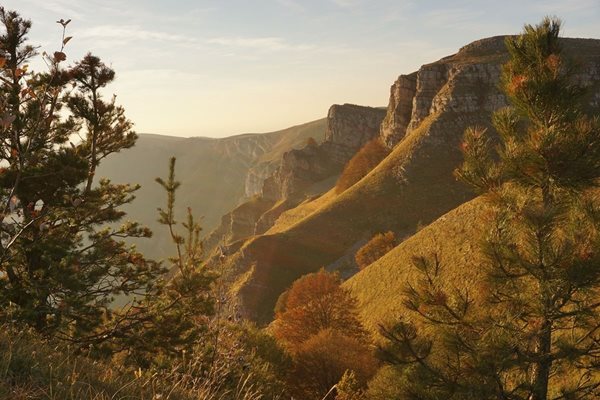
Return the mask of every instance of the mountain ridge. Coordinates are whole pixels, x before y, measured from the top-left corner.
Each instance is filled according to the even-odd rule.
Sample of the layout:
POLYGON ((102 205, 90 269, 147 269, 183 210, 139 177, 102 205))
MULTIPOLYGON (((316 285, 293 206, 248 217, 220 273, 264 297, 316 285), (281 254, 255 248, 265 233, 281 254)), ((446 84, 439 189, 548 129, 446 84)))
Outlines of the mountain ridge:
MULTIPOLYGON (((390 90, 390 100, 385 119, 380 128, 379 136, 392 150, 391 154, 363 179, 341 194, 329 197, 314 210, 298 213, 299 220, 289 219, 293 212, 288 210, 286 226, 255 237, 240 245, 227 262, 233 276, 240 277, 233 290, 237 298, 240 311, 247 317, 261 323, 269 323, 278 296, 298 277, 323 267, 356 271, 352 256, 358 247, 376 233, 393 230, 400 239, 412 236, 420 226, 427 225, 451 210, 474 198, 474 193, 453 177, 453 171, 462 161, 460 145, 464 131, 468 126, 479 125, 493 130, 490 124, 491 113, 509 104, 498 88, 502 62, 508 58, 503 35, 472 42, 455 54, 422 66, 417 72, 399 77, 390 90)), ((600 103, 600 40, 564 39, 566 53, 578 56, 583 68, 577 79, 592 89, 590 104, 595 107, 600 103)))

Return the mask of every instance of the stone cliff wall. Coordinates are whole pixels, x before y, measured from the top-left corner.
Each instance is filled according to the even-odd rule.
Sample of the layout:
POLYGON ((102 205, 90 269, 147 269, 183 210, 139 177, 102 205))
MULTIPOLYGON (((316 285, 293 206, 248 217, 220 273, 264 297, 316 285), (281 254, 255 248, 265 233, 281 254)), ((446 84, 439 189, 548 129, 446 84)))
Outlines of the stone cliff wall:
MULTIPOLYGON (((328 265, 335 266, 368 232, 392 230, 402 234, 412 234, 419 223, 428 223, 473 197, 474 193, 455 179, 452 172, 463 160, 459 145, 466 128, 473 125, 490 126, 491 113, 507 105, 507 100, 498 87, 502 66, 508 57, 504 44, 505 37, 494 37, 472 43, 464 47, 456 54, 424 66, 416 73, 400 76, 391 89, 389 108, 379 131, 380 138, 389 147, 395 147, 391 154, 380 166, 357 185, 357 189, 337 198, 285 231, 258 237, 244 246, 244 251, 237 253, 231 262, 244 276, 244 283, 239 288, 239 305, 245 316, 260 322, 269 323, 277 296, 298 277, 328 265)), ((600 40, 564 39, 565 52, 575 56, 580 67, 577 80, 589 88, 589 102, 597 114, 600 103, 600 40)), ((309 171, 315 168, 308 160, 293 155, 293 165, 300 170, 309 171)), ((290 186, 281 185, 275 173, 269 189, 274 197, 281 195, 281 188, 290 186)), ((331 139, 344 124, 331 124, 331 139)), ((337 160, 344 158, 340 146, 330 154, 342 155, 337 160)), ((286 175, 287 182, 294 182, 286 175)))
POLYGON ((259 165, 251 169, 246 179, 246 195, 254 198, 236 208, 235 210, 223 216, 220 226, 207 237, 205 247, 209 250, 220 244, 226 245, 264 232, 269 229, 283 212, 296 206, 306 198, 308 190, 315 184, 340 173, 344 166, 365 143, 378 136, 381 123, 386 113, 385 109, 345 104, 343 105, 333 105, 329 110, 327 120, 327 129, 324 142, 320 144, 312 143, 300 149, 294 149, 284 153, 278 166, 271 164, 259 165))
POLYGON ((303 149, 290 151, 284 154, 280 165, 271 178, 267 179, 263 188, 263 196, 269 198, 280 200, 286 199, 302 193, 308 186, 341 172, 344 166, 361 147, 370 140, 378 136, 381 124, 386 114, 385 109, 346 104, 331 106, 328 113, 325 141, 319 145, 307 146, 303 149))

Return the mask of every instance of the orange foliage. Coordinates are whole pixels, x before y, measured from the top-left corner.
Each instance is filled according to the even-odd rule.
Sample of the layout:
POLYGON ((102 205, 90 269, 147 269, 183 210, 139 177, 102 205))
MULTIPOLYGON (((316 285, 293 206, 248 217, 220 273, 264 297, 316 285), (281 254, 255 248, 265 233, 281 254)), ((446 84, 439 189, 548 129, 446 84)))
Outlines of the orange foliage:
POLYGON ((321 270, 315 273, 308 274, 294 282, 290 289, 279 298, 273 330, 275 337, 290 352, 293 368, 286 381, 293 390, 296 397, 303 399, 321 399, 341 378, 347 370, 355 371, 359 384, 363 387, 376 368, 376 363, 368 343, 368 335, 362 326, 357 315, 357 303, 350 293, 341 287, 341 281, 338 275, 321 270))
POLYGON ((375 373, 377 366, 374 356, 368 346, 362 341, 356 338, 348 336, 338 330, 329 329, 321 331, 300 345, 294 359, 294 366, 289 382, 299 398, 321 400, 334 385, 338 383, 346 371, 354 371, 354 375, 360 386, 364 387, 368 379, 375 373))
POLYGON ((357 251, 355 258, 356 263, 361 270, 376 261, 397 246, 397 242, 394 233, 390 231, 384 233, 380 233, 376 235, 366 244, 357 251))
POLYGON ((295 281, 284 297, 277 313, 274 328, 275 337, 289 349, 293 352, 302 343, 325 329, 336 329, 351 337, 363 338, 367 336, 357 316, 357 307, 356 300, 344 289, 340 286, 341 280, 337 274, 329 273, 322 269, 316 273, 306 275, 295 281))
POLYGON ((389 154, 389 150, 382 144, 378 138, 375 138, 364 145, 346 165, 336 184, 336 193, 339 194, 356 183, 365 176, 373 169, 389 154))

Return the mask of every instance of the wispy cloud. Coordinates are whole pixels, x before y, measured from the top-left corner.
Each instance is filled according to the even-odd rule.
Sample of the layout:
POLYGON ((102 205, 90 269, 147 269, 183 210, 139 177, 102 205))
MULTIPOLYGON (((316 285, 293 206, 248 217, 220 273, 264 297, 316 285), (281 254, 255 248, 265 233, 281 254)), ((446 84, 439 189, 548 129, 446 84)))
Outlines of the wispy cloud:
POLYGON ((194 43, 198 40, 178 34, 172 34, 167 32, 147 30, 139 26, 131 25, 101 25, 81 30, 76 33, 79 38, 90 39, 117 39, 125 42, 129 42, 135 40, 149 40, 175 42, 186 43, 194 43))
POLYGON ((333 3, 339 7, 344 8, 353 8, 359 5, 362 2, 359 0, 331 0, 333 3))
POLYGON ((483 16, 483 12, 476 10, 470 10, 459 8, 455 8, 451 9, 439 9, 426 13, 426 24, 433 26, 447 28, 458 28, 465 27, 473 22, 479 23, 480 18, 483 16))
POLYGON ((281 51, 285 50, 294 51, 301 51, 310 50, 315 47, 311 45, 301 44, 292 44, 287 42, 284 38, 278 37, 216 37, 205 40, 209 44, 231 47, 246 48, 267 51, 281 51))
POLYGON ((77 8, 73 1, 65 0, 24 0, 25 2, 33 5, 39 8, 56 14, 62 18, 67 19, 74 19, 83 20, 85 19, 82 10, 81 12, 81 7, 77 8))
POLYGON ((599 5, 598 0, 552 0, 550 1, 546 0, 544 1, 539 1, 532 5, 532 9, 537 12, 551 13, 564 14, 574 12, 579 12, 587 10, 598 10, 599 5))

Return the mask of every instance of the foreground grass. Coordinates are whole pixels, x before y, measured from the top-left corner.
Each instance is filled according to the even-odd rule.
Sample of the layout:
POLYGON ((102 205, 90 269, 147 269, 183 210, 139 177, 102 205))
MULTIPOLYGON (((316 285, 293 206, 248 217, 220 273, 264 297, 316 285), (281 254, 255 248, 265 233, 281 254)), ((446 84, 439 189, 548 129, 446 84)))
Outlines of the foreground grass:
POLYGON ((193 400, 259 400, 263 398, 250 382, 250 376, 243 377, 233 389, 224 388, 223 383, 226 379, 228 371, 217 368, 210 374, 206 374, 200 379, 193 372, 193 364, 162 373, 127 369, 114 363, 105 363, 92 360, 84 354, 76 354, 69 346, 53 343, 39 339, 33 333, 10 326, 0 326, 0 399, 23 400, 126 400, 193 400))

